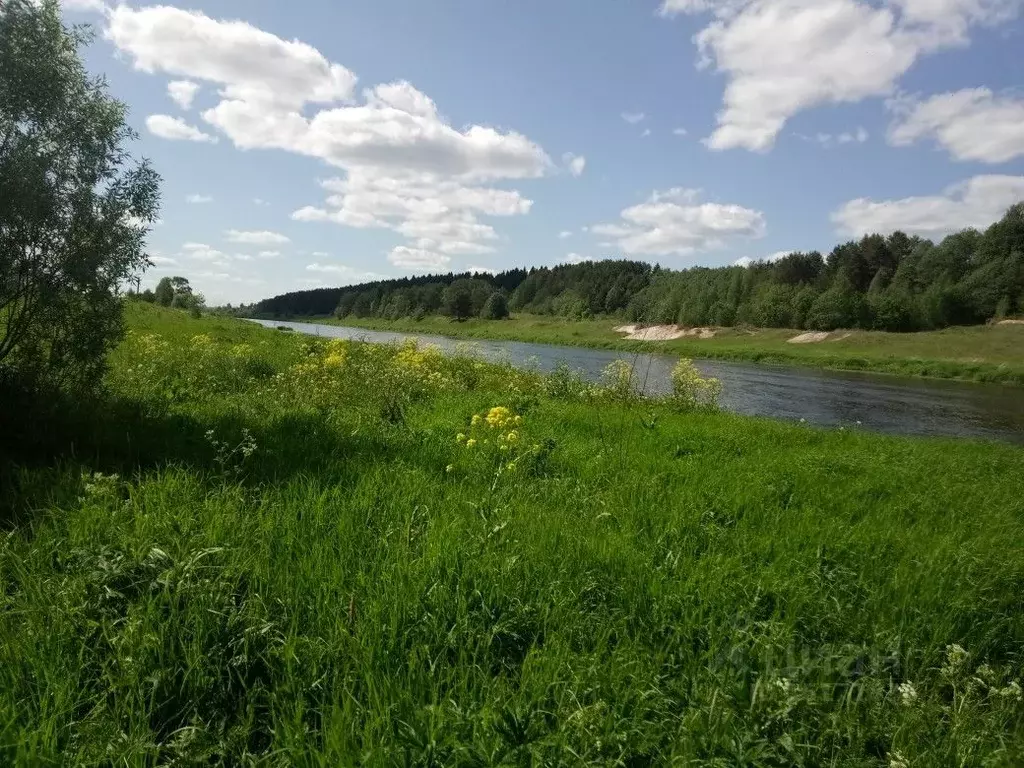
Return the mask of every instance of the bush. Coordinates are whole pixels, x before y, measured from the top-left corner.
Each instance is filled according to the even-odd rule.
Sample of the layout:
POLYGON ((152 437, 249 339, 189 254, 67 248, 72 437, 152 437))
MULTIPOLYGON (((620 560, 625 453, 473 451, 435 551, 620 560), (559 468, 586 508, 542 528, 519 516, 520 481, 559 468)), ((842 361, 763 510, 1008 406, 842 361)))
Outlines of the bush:
POLYGON ((672 401, 678 408, 685 410, 694 410, 699 408, 714 409, 718 407, 718 399, 722 388, 721 383, 717 378, 704 377, 690 359, 681 358, 674 368, 671 374, 673 390, 672 401))

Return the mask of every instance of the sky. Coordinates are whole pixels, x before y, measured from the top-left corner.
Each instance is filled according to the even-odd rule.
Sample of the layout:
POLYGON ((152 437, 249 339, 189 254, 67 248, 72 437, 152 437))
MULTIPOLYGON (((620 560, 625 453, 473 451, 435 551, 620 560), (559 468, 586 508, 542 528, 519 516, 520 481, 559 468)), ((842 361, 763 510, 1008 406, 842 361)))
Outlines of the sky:
POLYGON ((936 240, 963 227, 985 228, 1024 194, 1024 0, 491 0, 295 0, 192 0, 186 5, 111 5, 98 0, 63 0, 66 21, 94 25, 96 41, 83 53, 89 70, 107 76, 111 93, 129 105, 134 157, 148 157, 163 178, 161 214, 148 239, 153 266, 142 279, 145 287, 168 275, 183 275, 213 304, 249 302, 284 292, 432 272, 487 271, 625 257, 677 268, 744 264, 797 250, 822 250, 869 232, 904 231, 936 240))

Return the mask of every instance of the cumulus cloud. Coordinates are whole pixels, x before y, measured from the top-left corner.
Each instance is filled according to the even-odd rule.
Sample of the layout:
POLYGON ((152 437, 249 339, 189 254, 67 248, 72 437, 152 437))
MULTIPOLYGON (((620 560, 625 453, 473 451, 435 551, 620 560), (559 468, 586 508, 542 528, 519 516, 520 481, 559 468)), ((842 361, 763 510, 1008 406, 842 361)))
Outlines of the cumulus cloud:
POLYGON ((713 67, 728 78, 717 128, 705 142, 712 149, 744 148, 756 151, 768 151, 788 119, 797 113, 821 104, 857 102, 869 97, 889 95, 900 79, 920 57, 949 46, 967 45, 969 27, 974 24, 996 24, 1018 13, 1022 0, 883 0, 882 4, 856 0, 665 0, 661 7, 662 15, 712 13, 715 19, 694 37, 700 52, 699 67, 713 67))
POLYGON ((467 271, 476 274, 489 274, 494 275, 498 273, 498 271, 491 267, 475 265, 467 266, 467 271))
POLYGON ((515 191, 469 185, 431 173, 388 175, 379 175, 371 169, 357 167, 350 170, 347 179, 333 178, 320 183, 330 194, 325 208, 308 206, 293 213, 293 219, 301 221, 330 221, 358 228, 389 228, 414 241, 416 248, 452 254, 478 254, 494 252, 490 243, 498 237, 492 226, 480 222, 478 216, 504 217, 527 214, 533 204, 515 191))
MULTIPOLYGON (((297 209, 292 218, 299 221, 327 221, 347 226, 389 228, 408 238, 410 248, 441 253, 486 253, 498 235, 480 216, 524 215, 531 205, 517 193, 492 186, 503 181, 542 177, 556 168, 543 148, 517 132, 476 125, 458 129, 449 124, 429 97, 405 81, 382 84, 355 93, 355 75, 302 42, 284 40, 241 21, 217 21, 201 13, 160 6, 138 9, 120 6, 110 14, 106 36, 142 71, 167 73, 217 85, 220 101, 200 116, 242 149, 277 149, 317 158, 341 170, 347 177, 333 180, 326 202, 297 209)), ((572 155, 566 162, 571 174, 582 173, 586 159, 572 155)))
POLYGON ((901 199, 877 201, 861 198, 847 202, 832 214, 832 219, 841 233, 856 236, 872 233, 887 234, 897 230, 929 237, 937 237, 969 227, 983 229, 1002 216, 1010 206, 1024 199, 1024 176, 983 175, 971 178, 948 188, 940 195, 910 197, 901 199))
POLYGON ((178 262, 175 258, 156 255, 150 255, 149 260, 154 265, 158 267, 164 267, 177 266, 178 262))
POLYGON ((156 114, 146 118, 147 129, 154 135, 169 140, 185 140, 197 142, 205 142, 216 143, 216 137, 206 133, 194 126, 179 118, 166 115, 156 114))
POLYGON ((632 113, 628 112, 621 113, 621 118, 626 122, 633 125, 640 123, 646 118, 646 113, 641 112, 632 113))
POLYGON ((688 135, 687 129, 680 127, 673 129, 672 133, 676 136, 683 137, 688 135))
POLYGON ((186 110, 190 109, 195 96, 200 89, 199 84, 188 80, 176 80, 168 83, 167 90, 170 97, 181 109, 186 110))
POLYGON ((627 254, 663 256, 672 254, 687 255, 723 246, 728 238, 737 237, 757 238, 764 234, 766 227, 763 213, 736 205, 700 202, 700 190, 675 188, 664 192, 655 192, 646 202, 622 210, 622 223, 597 224, 589 229, 593 233, 610 239, 609 244, 614 244, 627 254))
POLYGON ((388 254, 388 261, 395 266, 415 271, 430 271, 443 269, 450 263, 450 257, 442 254, 423 249, 397 246, 388 254))
POLYGON ((888 137, 889 143, 895 146, 906 146, 924 139, 933 139, 956 160, 995 163, 1005 162, 1024 155, 1024 99, 1010 95, 998 96, 987 88, 974 88, 936 95, 922 101, 912 97, 894 100, 889 104, 890 108, 897 116, 889 130, 888 137))
POLYGON ((291 241, 287 236, 271 231, 243 231, 231 229, 224 232, 226 240, 230 242, 260 245, 264 245, 283 244, 291 241))
POLYGON ((264 259, 275 258, 281 255, 281 252, 276 250, 264 250, 258 252, 257 256, 264 259))
POLYGON ((559 239, 567 239, 573 237, 573 232, 566 230, 567 231, 562 231, 558 234, 559 239))
POLYGON ((767 262, 772 263, 792 254, 795 251, 778 251, 761 258, 757 258, 746 256, 740 258, 733 262, 734 266, 748 267, 759 262, 767 262))
POLYGON ((581 264, 579 263, 594 261, 591 257, 579 254, 571 251, 566 257, 563 263, 572 264, 581 264))
POLYGON ((190 194, 186 196, 186 202, 192 204, 203 204, 211 202, 213 200, 212 196, 197 194, 190 194))
POLYGON ((574 177, 580 177, 584 171, 586 164, 586 159, 582 156, 577 156, 572 153, 566 153, 563 157, 563 161, 566 167, 574 177))
POLYGON ((188 11, 168 6, 155 6, 137 9, 120 4, 109 13, 106 35, 117 48, 131 56, 137 69, 150 73, 162 72, 216 83, 222 86, 222 95, 229 100, 273 106, 297 107, 309 102, 329 103, 350 98, 357 79, 346 67, 330 62, 313 47, 298 41, 287 41, 241 21, 217 21, 197 11, 188 11))

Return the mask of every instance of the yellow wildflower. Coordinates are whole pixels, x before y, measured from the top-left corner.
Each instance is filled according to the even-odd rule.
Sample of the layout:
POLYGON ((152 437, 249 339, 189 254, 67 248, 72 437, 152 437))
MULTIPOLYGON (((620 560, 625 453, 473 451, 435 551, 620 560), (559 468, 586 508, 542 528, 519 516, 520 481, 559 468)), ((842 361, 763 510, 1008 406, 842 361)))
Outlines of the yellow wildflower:
POLYGON ((488 423, 491 428, 503 428, 513 417, 511 411, 507 408, 503 406, 497 406, 490 409, 486 418, 488 423))
POLYGON ((456 437, 456 441, 459 443, 466 441, 467 437, 464 433, 459 433, 456 437))
POLYGON ((471 425, 474 426, 478 426, 482 420, 480 415, 478 414, 477 414, 472 417, 471 425))
POLYGON ((446 466, 446 473, 452 473, 454 470, 454 465, 450 464, 446 466))
POLYGON ((514 443, 518 442, 519 438, 519 434, 517 430, 512 430, 505 436, 506 440, 510 443, 514 443))
POLYGON ((516 470, 517 466, 515 462, 510 462, 507 466, 508 471, 514 472, 516 470))
POLYGON ((518 425, 522 425, 523 421, 523 417, 520 415, 516 415, 514 421, 515 425, 520 426, 518 425))
POLYGON ((477 444, 477 440, 472 438, 467 441, 466 446, 467 448, 471 448, 473 447, 477 444))

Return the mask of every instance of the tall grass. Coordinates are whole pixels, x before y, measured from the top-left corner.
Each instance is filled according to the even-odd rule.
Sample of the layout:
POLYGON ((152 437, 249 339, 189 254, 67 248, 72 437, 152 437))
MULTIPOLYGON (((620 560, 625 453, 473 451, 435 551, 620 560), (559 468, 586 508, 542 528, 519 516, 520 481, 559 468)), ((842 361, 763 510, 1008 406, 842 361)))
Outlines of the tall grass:
POLYGON ((1024 669, 1024 451, 1002 444, 888 438, 854 431, 826 431, 636 399, 628 387, 586 385, 564 371, 550 378, 419 349, 317 342, 228 320, 192 320, 175 312, 135 308, 132 334, 115 356, 107 405, 39 438, 57 461, 20 463, 6 474, 0 500, 11 521, 0 551, 0 761, 6 764, 512 765, 923 766, 1019 765, 1024 758, 1024 706, 1019 685, 1024 669), (493 428, 486 418, 497 405, 507 409, 493 428))

